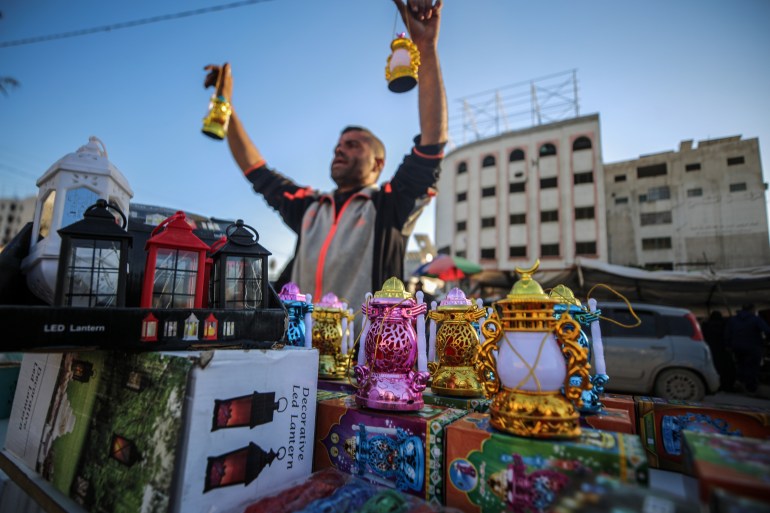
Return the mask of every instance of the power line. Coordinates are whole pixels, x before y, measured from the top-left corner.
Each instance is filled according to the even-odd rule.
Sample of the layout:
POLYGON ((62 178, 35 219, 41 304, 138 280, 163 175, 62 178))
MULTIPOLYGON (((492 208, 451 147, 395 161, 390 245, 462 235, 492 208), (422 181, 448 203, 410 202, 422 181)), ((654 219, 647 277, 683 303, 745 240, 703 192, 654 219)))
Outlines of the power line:
POLYGON ((0 42, 0 48, 19 46, 54 40, 76 37, 102 32, 106 32, 166 21, 222 11, 275 0, 242 0, 236 2, 186 11, 140 19, 136 20, 60 33, 33 37, 9 41, 0 42))

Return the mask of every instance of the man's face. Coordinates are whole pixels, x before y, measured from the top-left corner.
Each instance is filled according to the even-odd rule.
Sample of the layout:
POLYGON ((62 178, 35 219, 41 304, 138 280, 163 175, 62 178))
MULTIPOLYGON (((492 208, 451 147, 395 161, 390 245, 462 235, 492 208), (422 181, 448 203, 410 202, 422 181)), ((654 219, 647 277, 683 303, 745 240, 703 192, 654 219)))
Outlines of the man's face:
POLYGON ((364 132, 356 131, 349 131, 341 135, 334 152, 334 156, 331 166, 331 174, 332 178, 339 188, 344 189, 370 185, 375 183, 384 164, 384 159, 376 157, 373 147, 368 137, 364 132))

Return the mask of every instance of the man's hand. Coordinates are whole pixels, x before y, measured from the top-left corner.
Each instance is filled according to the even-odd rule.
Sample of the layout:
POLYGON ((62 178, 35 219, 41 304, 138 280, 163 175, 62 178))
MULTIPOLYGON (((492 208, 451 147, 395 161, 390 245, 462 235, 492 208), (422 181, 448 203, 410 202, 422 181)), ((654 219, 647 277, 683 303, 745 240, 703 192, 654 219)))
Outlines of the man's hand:
POLYGON ((393 0, 397 7, 401 15, 403 21, 409 32, 410 37, 418 48, 423 48, 427 45, 435 46, 437 44, 440 22, 440 12, 442 5, 442 0, 407 0, 405 5, 402 0, 393 0))
POLYGON ((206 88, 214 86, 216 89, 216 95, 224 97, 227 101, 231 101, 232 95, 232 81, 231 68, 229 63, 225 63, 221 66, 215 65, 208 65, 203 68, 209 72, 206 77, 204 83, 204 87, 206 88))

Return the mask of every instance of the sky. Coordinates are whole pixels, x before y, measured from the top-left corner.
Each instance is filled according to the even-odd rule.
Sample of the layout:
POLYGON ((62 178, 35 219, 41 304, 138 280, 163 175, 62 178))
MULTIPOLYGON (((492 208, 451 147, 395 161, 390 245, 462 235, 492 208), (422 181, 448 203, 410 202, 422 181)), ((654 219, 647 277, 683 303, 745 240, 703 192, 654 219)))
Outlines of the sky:
MULTIPOLYGON (((12 77, 20 83, 0 96, 0 197, 37 195, 36 180, 56 161, 97 136, 106 147, 110 161, 123 173, 134 191, 133 202, 167 207, 211 217, 243 220, 260 232, 260 243, 272 252, 280 267, 292 255, 295 237, 241 176, 224 142, 206 138, 200 131, 211 92, 202 88, 205 64, 231 62, 234 80, 233 105, 269 165, 302 184, 332 190, 329 168, 340 129, 351 124, 367 126, 384 140, 388 154, 383 178, 391 176, 419 130, 416 90, 399 95, 389 92, 383 72, 393 36, 404 29, 391 0, 256 0, 250 5, 97 33, 25 44, 19 41, 227 5, 234 0, 111 0, 0 0, 0 77, 12 77)), ((445 0, 439 47, 449 106, 451 144, 462 144, 462 99, 483 91, 505 90, 506 86, 575 69, 580 114, 600 115, 603 162, 615 162, 678 148, 679 142, 737 135, 759 139, 762 161, 770 166, 770 3, 766 0, 649 0, 642 2, 551 0, 445 0)), ((433 234, 434 212, 431 207, 419 221, 415 232, 433 234)))

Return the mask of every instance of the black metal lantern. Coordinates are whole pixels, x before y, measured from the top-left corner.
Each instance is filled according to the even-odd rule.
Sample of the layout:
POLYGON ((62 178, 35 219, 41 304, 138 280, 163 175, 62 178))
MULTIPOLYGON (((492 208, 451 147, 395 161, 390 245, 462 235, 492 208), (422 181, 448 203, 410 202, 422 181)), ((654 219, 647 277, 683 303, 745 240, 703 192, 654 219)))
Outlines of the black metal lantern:
POLYGON ((60 306, 104 307, 125 307, 125 296, 128 266, 128 252, 132 242, 132 237, 126 230, 127 218, 117 206, 109 204, 103 199, 99 199, 96 203, 87 208, 81 220, 59 230, 61 238, 61 247, 56 284, 55 305, 60 306), (115 216, 110 210, 119 215, 123 225, 118 225, 115 216))
POLYGON ((258 243, 259 235, 255 229, 247 225, 240 219, 226 229, 227 242, 212 255, 213 262, 210 283, 210 307, 224 309, 259 309, 267 307, 269 285, 267 277, 267 258, 271 253, 258 243))

